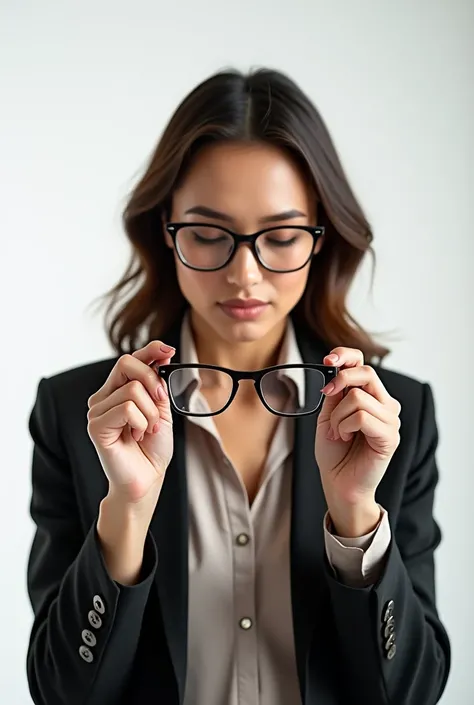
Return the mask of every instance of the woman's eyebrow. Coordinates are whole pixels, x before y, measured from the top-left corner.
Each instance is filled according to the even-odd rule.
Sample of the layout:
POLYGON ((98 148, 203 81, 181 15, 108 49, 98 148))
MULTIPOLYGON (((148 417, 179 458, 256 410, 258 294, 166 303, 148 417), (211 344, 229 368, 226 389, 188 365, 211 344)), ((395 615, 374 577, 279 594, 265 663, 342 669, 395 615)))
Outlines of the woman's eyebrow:
MULTIPOLYGON (((189 214, 202 216, 220 220, 227 222, 234 222, 234 218, 226 214, 202 205, 197 205, 186 210, 184 214, 189 214)), ((259 222, 264 223, 268 223, 294 219, 294 218, 307 217, 305 213, 296 209, 291 209, 279 213, 266 216, 259 219, 259 222)))

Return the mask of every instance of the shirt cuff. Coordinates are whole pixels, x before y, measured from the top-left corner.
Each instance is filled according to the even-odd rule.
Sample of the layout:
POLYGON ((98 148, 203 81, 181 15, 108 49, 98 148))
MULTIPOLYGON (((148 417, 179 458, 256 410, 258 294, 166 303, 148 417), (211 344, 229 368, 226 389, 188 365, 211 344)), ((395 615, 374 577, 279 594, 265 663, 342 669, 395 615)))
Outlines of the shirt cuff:
POLYGON ((348 538, 340 537, 330 533, 330 519, 328 511, 323 520, 324 534, 327 557, 336 578, 348 586, 356 588, 367 587, 377 582, 383 569, 384 559, 391 540, 391 531, 387 511, 379 505, 381 510, 381 518, 376 528, 368 534, 355 538, 348 538))

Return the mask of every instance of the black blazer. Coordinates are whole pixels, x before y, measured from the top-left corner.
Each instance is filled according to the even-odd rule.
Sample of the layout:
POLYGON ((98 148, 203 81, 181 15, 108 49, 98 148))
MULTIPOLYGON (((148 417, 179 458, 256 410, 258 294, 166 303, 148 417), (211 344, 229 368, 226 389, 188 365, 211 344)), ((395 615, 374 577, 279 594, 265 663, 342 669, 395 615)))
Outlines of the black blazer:
MULTIPOLYGON (((183 417, 175 416, 175 451, 146 540, 142 583, 123 588, 110 579, 102 559, 95 529, 100 502, 107 492, 107 480, 87 431, 87 398, 103 384, 117 357, 69 370, 40 381, 29 424, 33 447, 31 515, 37 526, 28 566, 28 589, 35 617, 27 657, 27 675, 35 705, 180 705, 183 701, 186 674, 188 571, 188 520, 183 417), (85 662, 79 653, 84 628, 95 632, 92 663, 85 662), (95 606, 104 608, 99 629, 91 628, 87 615, 95 606)), ((435 606, 433 553, 440 541, 440 531, 431 513, 438 474, 435 459, 437 435, 431 387, 381 367, 376 369, 389 393, 401 402, 401 442, 377 491, 377 501, 388 510, 393 536, 381 578, 376 585, 358 590, 344 585, 334 578, 325 556, 322 524, 326 506, 314 453, 316 415, 296 420, 291 535, 291 586, 296 655, 303 705, 431 705, 437 702, 445 686, 450 666, 450 645, 435 606)), ((296 331, 303 360, 319 363, 328 351, 319 341, 306 340, 296 331)), ((175 360, 179 360, 179 327, 163 339, 178 349, 175 360)))

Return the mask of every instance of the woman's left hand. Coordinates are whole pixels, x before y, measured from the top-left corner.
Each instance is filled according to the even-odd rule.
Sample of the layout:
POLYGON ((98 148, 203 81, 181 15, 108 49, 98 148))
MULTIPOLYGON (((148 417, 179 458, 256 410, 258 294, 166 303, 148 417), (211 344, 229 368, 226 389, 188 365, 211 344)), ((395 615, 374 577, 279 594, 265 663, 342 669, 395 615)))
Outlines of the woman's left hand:
POLYGON ((356 536, 363 535, 374 529, 380 519, 380 511, 375 501, 375 492, 400 441, 400 403, 389 395, 372 366, 365 365, 362 351, 338 346, 324 359, 324 364, 333 365, 339 368, 338 373, 333 382, 323 388, 325 398, 318 418, 315 445, 315 454, 330 515, 337 534, 343 536, 356 536))

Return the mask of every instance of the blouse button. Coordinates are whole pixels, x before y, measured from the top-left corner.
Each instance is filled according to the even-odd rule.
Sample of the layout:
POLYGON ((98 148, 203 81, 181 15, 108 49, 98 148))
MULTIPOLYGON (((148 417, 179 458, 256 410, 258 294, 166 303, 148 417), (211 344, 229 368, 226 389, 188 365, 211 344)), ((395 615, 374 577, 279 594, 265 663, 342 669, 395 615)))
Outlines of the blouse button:
POLYGON ((249 536, 245 533, 242 533, 238 535, 236 540, 238 545, 240 546, 244 546, 248 544, 250 540, 249 536))

